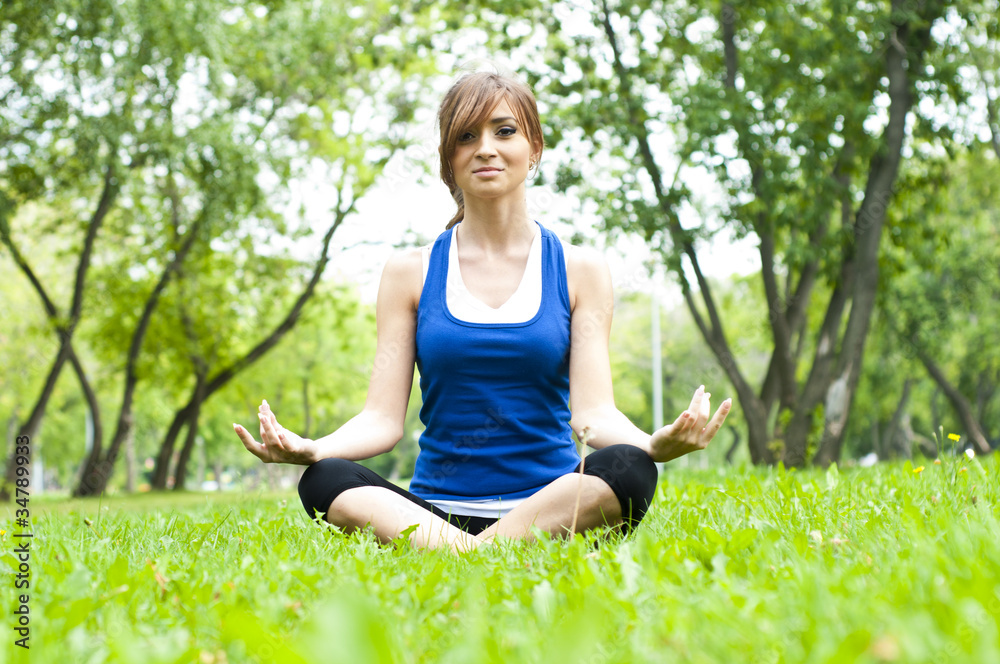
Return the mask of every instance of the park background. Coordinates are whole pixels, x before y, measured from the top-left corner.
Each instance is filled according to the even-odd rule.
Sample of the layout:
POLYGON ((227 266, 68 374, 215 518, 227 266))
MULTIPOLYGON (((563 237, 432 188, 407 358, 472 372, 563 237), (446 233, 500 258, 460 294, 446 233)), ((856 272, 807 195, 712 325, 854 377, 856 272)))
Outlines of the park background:
MULTIPOLYGON (((1000 186, 998 3, 918 0, 761 2, 675 0, 441 1, 4 0, 0 5, 0 416, 5 433, 7 517, 0 529, 4 577, 3 662, 585 662, 591 664, 647 662, 997 662, 1000 652, 1000 463, 988 450, 999 437, 1000 186), (611 263, 617 298, 611 349, 617 405, 643 429, 680 411, 700 382, 736 405, 725 429, 705 452, 665 466, 652 507, 637 532, 507 543, 461 555, 413 550, 405 538, 381 547, 368 532, 348 536, 305 517, 292 485, 301 469, 261 464, 238 444, 230 423, 249 423, 265 397, 286 426, 310 437, 330 432, 361 408, 374 351, 374 292, 389 253, 428 242, 440 232, 453 207, 436 174, 435 105, 462 65, 485 58, 514 69, 533 85, 539 100, 548 146, 527 197, 532 215, 570 241, 600 247, 611 263)), ((370 461, 376 469, 405 483, 416 453, 418 390, 414 390, 405 437, 392 453, 370 461)))
MULTIPOLYGON (((613 265, 617 304, 611 343, 616 401, 637 426, 653 430, 657 400, 672 419, 700 383, 737 404, 726 428, 700 462, 802 465, 935 454, 949 432, 982 454, 1000 439, 1000 306, 1000 128, 996 2, 615 3, 267 2, 109 2, 4 3, 0 48, 0 241, 0 399, 9 483, 16 435, 31 437, 38 490, 75 494, 289 483, 297 469, 265 467, 239 445, 230 425, 252 423, 260 399, 267 399, 285 426, 309 438, 333 431, 362 407, 374 349, 374 296, 379 271, 391 251, 428 242, 442 230, 454 207, 437 176, 435 105, 460 68, 488 58, 529 80, 539 97, 547 146, 539 175, 529 188, 530 212, 570 241, 601 247, 613 265), (661 334, 654 350, 651 307, 654 298, 661 334)), ((392 453, 371 462, 380 472, 406 478, 417 450, 419 393, 415 388, 405 437, 392 453)))

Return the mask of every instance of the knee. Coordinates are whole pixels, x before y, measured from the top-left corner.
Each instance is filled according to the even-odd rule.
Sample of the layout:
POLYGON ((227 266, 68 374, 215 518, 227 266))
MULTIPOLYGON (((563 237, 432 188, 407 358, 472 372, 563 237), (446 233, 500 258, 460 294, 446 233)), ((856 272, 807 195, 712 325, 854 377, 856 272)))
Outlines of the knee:
POLYGON ((300 499, 309 518, 317 517, 317 513, 324 514, 328 512, 331 504, 336 497, 352 484, 350 479, 356 475, 357 463, 337 458, 326 458, 308 466, 298 482, 298 492, 300 499))
POLYGON ((655 463, 649 455, 641 449, 633 445, 621 444, 607 449, 611 457, 610 473, 607 477, 617 496, 621 505, 623 518, 629 526, 637 525, 644 517, 653 499, 658 481, 658 470, 655 463))
POLYGON ((648 454, 636 446, 623 444, 615 446, 615 470, 620 470, 623 476, 624 484, 632 489, 630 493, 632 498, 642 500, 647 506, 652 502, 659 476, 656 464, 648 454))

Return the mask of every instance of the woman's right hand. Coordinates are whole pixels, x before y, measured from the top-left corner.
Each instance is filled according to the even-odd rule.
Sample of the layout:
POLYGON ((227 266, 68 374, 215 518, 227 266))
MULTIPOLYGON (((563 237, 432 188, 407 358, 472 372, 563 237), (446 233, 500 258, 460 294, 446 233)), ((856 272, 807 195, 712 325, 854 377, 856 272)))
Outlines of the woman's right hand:
POLYGON ((233 425, 235 431, 244 445, 246 449, 266 463, 286 463, 304 465, 315 463, 317 447, 314 440, 303 438, 280 426, 265 399, 259 408, 260 434, 262 442, 257 442, 247 429, 237 424, 233 425))

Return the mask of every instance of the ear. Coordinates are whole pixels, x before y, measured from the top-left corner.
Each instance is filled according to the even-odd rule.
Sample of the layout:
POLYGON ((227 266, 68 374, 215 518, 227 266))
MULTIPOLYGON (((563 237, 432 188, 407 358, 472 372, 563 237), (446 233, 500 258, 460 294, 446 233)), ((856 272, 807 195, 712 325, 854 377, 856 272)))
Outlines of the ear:
POLYGON ((530 154, 530 162, 538 162, 542 153, 543 149, 543 145, 541 141, 537 139, 532 141, 532 150, 530 154))

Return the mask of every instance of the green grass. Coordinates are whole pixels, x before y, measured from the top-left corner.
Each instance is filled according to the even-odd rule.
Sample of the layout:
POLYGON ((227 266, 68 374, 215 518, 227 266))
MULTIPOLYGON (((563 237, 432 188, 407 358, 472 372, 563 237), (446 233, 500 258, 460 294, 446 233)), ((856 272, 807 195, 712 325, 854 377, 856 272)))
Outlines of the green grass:
MULTIPOLYGON (((41 503, 33 511, 31 660, 50 662, 518 662, 600 664, 632 662, 1000 662, 1000 462, 961 459, 915 471, 908 462, 864 470, 787 472, 767 469, 668 472, 647 519, 632 537, 597 544, 594 537, 511 544, 460 556, 377 545, 367 533, 350 537, 307 521, 295 495, 223 496, 188 495, 41 503)), ((1 653, 7 661, 26 661, 8 630, 1 653)), ((11 528, 4 525, 3 560, 13 567, 11 528)))

